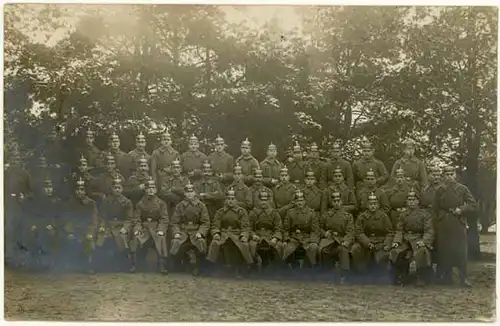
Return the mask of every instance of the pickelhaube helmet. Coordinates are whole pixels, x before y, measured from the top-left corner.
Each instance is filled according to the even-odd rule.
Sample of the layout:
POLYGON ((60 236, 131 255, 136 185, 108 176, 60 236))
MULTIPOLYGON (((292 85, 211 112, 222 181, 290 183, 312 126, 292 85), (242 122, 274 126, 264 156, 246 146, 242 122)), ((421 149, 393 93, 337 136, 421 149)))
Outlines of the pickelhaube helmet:
POLYGON ((226 196, 229 197, 235 197, 236 193, 233 187, 230 187, 226 192, 226 196))
POLYGON ((248 140, 248 136, 241 144, 242 147, 250 147, 251 145, 250 141, 248 140))
POLYGON ((184 186, 185 190, 186 191, 190 191, 194 190, 194 185, 192 184, 190 180, 188 180, 188 183, 184 186))
POLYGON ((156 184, 155 180, 151 177, 150 176, 146 182, 146 188, 156 188, 156 184))
POLYGON ((115 131, 113 131, 113 132, 110 136, 110 140, 113 140, 118 139, 119 141, 119 136, 117 135, 115 131))
POLYGON ((367 139, 365 139, 363 140, 361 145, 363 149, 372 149, 372 145, 370 141, 367 139))
POLYGON ((52 181, 47 175, 44 180, 44 185, 50 187, 52 187, 52 181))
POLYGON ((85 186, 85 182, 80 176, 79 180, 77 180, 76 184, 78 189, 79 188, 80 188, 85 186))
POLYGON ((368 197, 368 201, 377 201, 378 203, 378 199, 374 193, 373 191, 368 197))
POLYGON ((106 156, 106 160, 108 163, 115 162, 115 157, 110 153, 109 152, 106 156))
POLYGON ((319 147, 318 146, 314 141, 310 146, 310 150, 313 151, 318 151, 319 147))
POLYGON ((147 159, 144 155, 140 157, 139 160, 139 164, 143 164, 146 163, 147 165, 148 161, 147 159))
POLYGON ((87 159, 85 158, 83 154, 82 154, 79 160, 80 164, 85 163, 87 163, 87 159))
POLYGON ((141 130, 140 132, 137 136, 136 139, 139 140, 144 140, 146 139, 143 133, 142 132, 141 130))
POLYGON ((366 173, 366 177, 375 177, 375 174, 372 168, 370 168, 366 173))
POLYGON ((302 189, 301 191, 300 189, 296 191, 295 194, 295 200, 302 200, 306 199, 304 197, 304 192, 303 194, 302 189))
POLYGON ((405 172, 403 168, 399 167, 400 168, 396 169, 396 175, 403 176, 404 176, 405 172))
POLYGON ((122 179, 118 177, 115 177, 112 182, 113 185, 122 185, 122 179))
POLYGON ((343 174, 343 172, 339 165, 337 165, 333 172, 333 174, 343 174))
POLYGON ((180 161, 177 157, 172 163, 173 166, 175 167, 179 167, 181 166, 180 161))
POLYGON ((198 138, 193 134, 192 134, 189 139, 189 142, 196 142, 196 143, 198 142, 198 138))
POLYGON ((263 175, 263 171, 259 168, 258 168, 254 170, 254 176, 257 177, 262 177, 263 175))
POLYGON ((212 165, 210 161, 208 160, 204 160, 202 164, 202 168, 205 169, 211 169, 212 167, 212 165))
POLYGON ((301 148, 299 143, 297 142, 299 141, 296 141, 294 146, 293 147, 293 152, 301 152, 301 148))
POLYGON ((340 192, 336 191, 333 191, 331 194, 332 201, 333 200, 338 200, 336 199, 340 200, 341 199, 341 195, 340 192))
POLYGON ((276 144, 275 146, 272 142, 268 145, 268 150, 277 150, 276 144))
POLYGON ((216 144, 220 145, 224 145, 225 143, 224 139, 218 134, 216 140, 216 144))
POLYGON ((259 199, 261 200, 265 200, 269 199, 269 193, 267 191, 263 190, 262 189, 259 193, 259 199))
POLYGON ((311 170, 307 170, 306 173, 306 178, 315 178, 315 174, 314 171, 311 170))
POLYGON ((419 198, 418 194, 413 187, 409 190, 409 191, 407 195, 407 198, 410 199, 417 199, 419 198))
POLYGON ((289 172, 287 167, 284 165, 283 166, 280 170, 280 173, 287 173, 288 175, 288 171, 289 172))
POLYGON ((240 164, 238 163, 240 162, 237 162, 234 168, 234 172, 242 172, 242 168, 240 164))

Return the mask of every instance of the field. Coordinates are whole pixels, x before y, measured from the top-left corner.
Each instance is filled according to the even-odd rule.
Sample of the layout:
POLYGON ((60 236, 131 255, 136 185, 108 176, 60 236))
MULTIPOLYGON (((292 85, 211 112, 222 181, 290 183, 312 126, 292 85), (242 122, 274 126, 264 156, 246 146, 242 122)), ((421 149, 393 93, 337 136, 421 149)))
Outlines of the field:
POLYGON ((196 278, 186 275, 127 274, 69 275, 56 277, 5 271, 5 316, 6 320, 127 321, 277 321, 487 321, 495 320, 495 234, 481 236, 482 251, 490 253, 489 258, 480 262, 469 263, 470 280, 474 286, 471 290, 454 287, 431 286, 425 289, 410 287, 403 288, 380 285, 356 285, 340 286, 316 282, 245 280, 210 278, 196 278))

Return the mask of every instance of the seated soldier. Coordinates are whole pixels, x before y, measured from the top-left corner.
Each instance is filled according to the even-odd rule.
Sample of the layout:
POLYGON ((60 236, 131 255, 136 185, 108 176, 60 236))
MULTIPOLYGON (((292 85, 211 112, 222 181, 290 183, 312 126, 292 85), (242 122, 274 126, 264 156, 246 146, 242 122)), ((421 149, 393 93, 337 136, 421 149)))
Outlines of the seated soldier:
POLYGON ((306 205, 311 208, 316 212, 320 214, 322 207, 323 209, 324 191, 316 185, 317 181, 315 176, 315 172, 310 170, 306 172, 305 186, 303 188, 304 195, 306 200, 306 205))
POLYGON ((145 185, 147 181, 151 178, 149 171, 148 159, 145 157, 141 157, 138 161, 137 171, 136 169, 124 185, 124 195, 131 200, 134 205, 138 203, 144 195, 145 185))
POLYGON ((319 246, 321 261, 323 268, 331 268, 333 264, 337 273, 340 284, 344 284, 347 273, 350 269, 350 250, 354 242, 355 233, 353 216, 344 209, 342 203, 341 194, 335 191, 331 193, 332 208, 323 214, 320 220, 320 226, 322 237, 319 246))
POLYGON ((101 194, 99 192, 99 179, 95 175, 94 171, 100 171, 95 168, 91 170, 89 165, 87 159, 82 155, 79 160, 78 166, 74 172, 65 180, 68 184, 67 189, 71 190, 70 196, 76 191, 75 186, 77 185, 77 181, 81 179, 85 182, 86 190, 87 195, 96 202, 100 198, 101 194))
POLYGON ((199 150, 199 142, 196 136, 192 135, 189 139, 188 144, 188 150, 181 155, 181 163, 183 174, 190 178, 192 180, 198 179, 202 174, 202 170, 201 172, 203 162, 207 160, 207 156, 199 150))
POLYGON ((207 159, 202 165, 202 177, 194 182, 194 188, 200 199, 207 207, 210 217, 213 218, 217 210, 222 206, 224 197, 221 185, 213 175, 213 171, 210 163, 207 159))
POLYGON ((379 208, 379 201, 375 194, 371 193, 368 198, 368 209, 359 215, 355 223, 356 241, 351 250, 354 266, 358 272, 374 272, 371 275, 374 280, 379 273, 386 274, 389 270, 389 256, 392 243, 393 233, 393 229, 390 219, 384 211, 379 208))
POLYGON ((184 187, 189 183, 189 179, 181 174, 182 168, 179 160, 175 159, 172 164, 172 167, 168 169, 169 173, 162 171, 158 171, 158 178, 160 186, 159 197, 166 202, 168 209, 169 217, 174 212, 177 205, 179 203, 183 200, 184 196, 184 187))
POLYGON ((396 178, 395 183, 392 187, 385 191, 390 204, 390 213, 391 223, 395 228, 398 223, 399 217, 401 213, 405 210, 406 202, 406 198, 408 193, 410 189, 410 185, 406 179, 403 169, 397 169, 395 173, 396 178))
POLYGON ((188 257, 193 276, 199 276, 201 259, 206 255, 207 247, 207 238, 210 227, 210 220, 206 205, 197 198, 193 186, 190 182, 185 187, 185 198, 176 206, 175 211, 171 220, 172 233, 173 237, 171 244, 170 253, 177 264, 183 262, 188 257))
POLYGON ((257 168, 254 172, 253 179, 253 183, 250 189, 251 189, 252 195, 252 207, 256 207, 260 206, 260 202, 259 195, 261 191, 264 191, 268 192, 270 198, 269 202, 272 208, 273 207, 274 209, 275 205, 274 198, 272 190, 267 187, 263 185, 263 177, 262 170, 258 169, 257 168))
POLYGON ((331 198, 333 192, 339 192, 341 195, 341 199, 344 210, 352 214, 356 211, 357 205, 356 197, 353 190, 345 184, 343 173, 341 168, 338 166, 332 171, 332 181, 328 187, 325 191, 322 211, 325 212, 332 207, 331 198))
POLYGON ((396 275, 400 280, 405 281, 407 272, 411 275, 416 275, 417 285, 423 285, 429 281, 431 262, 431 252, 434 239, 434 229, 431 215, 427 210, 419 208, 419 199, 413 188, 407 195, 407 202, 408 210, 402 212, 396 229, 396 233, 393 241, 391 259, 396 269, 396 275))
POLYGON ((263 182, 266 187, 273 188, 279 183, 280 176, 280 172, 284 166, 277 158, 277 147, 272 143, 268 145, 267 156, 260 164, 260 168, 262 169, 264 178, 263 182))
POLYGON ((303 159, 303 153, 301 147, 297 141, 293 147, 293 151, 292 156, 287 165, 286 165, 289 172, 290 177, 290 181, 298 187, 302 187, 305 179, 305 175, 307 168, 307 163, 303 159))
POLYGON ((317 265, 318 246, 320 233, 319 226, 319 216, 314 210, 306 206, 304 194, 301 190, 297 190, 295 197, 295 207, 288 210, 283 223, 284 235, 284 243, 283 260, 288 263, 290 267, 295 268, 305 266, 300 261, 304 262, 301 254, 305 253, 306 262, 313 267, 317 265))
MULTIPOLYGON (((167 274, 166 261, 168 254, 166 243, 166 236, 169 223, 169 218, 167 210, 166 203, 159 198, 156 194, 156 182, 151 178, 146 184, 146 193, 136 206, 135 216, 137 220, 135 225, 133 228, 136 239, 143 247, 151 238, 153 243, 149 242, 150 245, 153 244, 158 257, 158 263, 159 269, 162 274, 167 274)), ((137 249, 137 243, 133 242, 130 247, 131 252, 135 253, 137 249)))
POLYGON ((252 192, 250 188, 244 183, 244 178, 241 166, 237 163, 234 168, 233 178, 234 180, 232 184, 228 187, 232 188, 235 192, 237 203, 237 205, 243 208, 248 211, 252 209, 253 206, 252 201, 252 192))
POLYGON ((277 267, 279 261, 281 261, 282 253, 282 223, 281 218, 277 210, 272 208, 269 203, 269 195, 265 190, 259 193, 260 203, 260 207, 256 207, 251 211, 249 216, 251 227, 251 233, 250 250, 260 272, 266 267, 272 263, 274 263, 274 267, 277 267))
POLYGON ((128 251, 129 245, 128 235, 134 220, 134 214, 132 202, 122 194, 123 190, 122 180, 118 178, 113 181, 112 194, 105 198, 102 203, 100 213, 100 223, 96 243, 97 247, 96 254, 95 266, 101 270, 111 270, 118 271, 122 269, 125 265, 123 252, 126 250, 131 264, 131 272, 135 272, 135 256, 130 255, 128 251))
POLYGON ((390 205, 386 194, 381 188, 377 187, 377 180, 375 177, 375 173, 370 169, 366 174, 363 185, 357 189, 357 201, 360 214, 361 213, 368 209, 368 198, 370 194, 374 194, 377 198, 379 204, 379 208, 385 212, 385 213, 389 213, 390 205))
POLYGON ((119 177, 125 183, 125 178, 119 173, 116 167, 116 161, 113 155, 110 154, 106 156, 106 171, 99 176, 97 180, 98 186, 98 191, 99 195, 98 202, 99 205, 105 197, 111 194, 113 181, 119 177))
POLYGON ((230 267, 234 267, 237 278, 241 278, 240 270, 245 267, 246 272, 253 262, 248 243, 248 238, 251 230, 248 215, 246 210, 236 204, 235 191, 230 187, 226 193, 226 199, 224 207, 218 210, 215 216, 211 227, 212 241, 208 251, 207 260, 213 263, 217 263, 219 259, 219 253, 222 248, 223 256, 223 260, 226 266, 230 267))

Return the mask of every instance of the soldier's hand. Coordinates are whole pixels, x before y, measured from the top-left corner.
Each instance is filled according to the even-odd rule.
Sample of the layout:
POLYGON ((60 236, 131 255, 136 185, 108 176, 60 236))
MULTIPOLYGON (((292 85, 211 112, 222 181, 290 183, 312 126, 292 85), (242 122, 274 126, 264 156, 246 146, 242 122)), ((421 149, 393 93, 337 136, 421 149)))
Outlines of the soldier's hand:
POLYGON ((179 233, 176 233, 174 236, 175 239, 179 239, 181 237, 179 233))
POLYGON ((220 234, 218 234, 218 233, 214 235, 213 238, 213 239, 218 241, 219 240, 221 239, 220 234))
POLYGON ((278 239, 274 237, 271 239, 271 243, 274 245, 277 243, 278 239))
POLYGON ((313 249, 318 247, 318 244, 316 243, 310 243, 309 246, 309 248, 313 249))
POLYGON ((162 231, 157 231, 157 236, 164 236, 165 233, 162 231))
POLYGON ((372 243, 369 243, 368 246, 369 250, 373 250, 375 247, 376 246, 372 243))
POLYGON ((454 214, 458 215, 462 214, 462 210, 461 209, 457 207, 454 211, 454 214))
POLYGON ((425 246, 425 245, 423 241, 420 240, 416 242, 417 247, 420 247, 418 248, 423 247, 425 246))
POLYGON ((272 184, 276 184, 280 181, 279 180, 272 178, 271 182, 272 184))
POLYGON ((254 234, 252 237, 253 240, 255 241, 259 241, 259 239, 260 239, 258 235, 254 234))
POLYGON ((201 197, 205 197, 208 195, 205 193, 200 193, 199 197, 200 196, 201 197))
POLYGON ((399 247, 399 243, 396 243, 396 242, 392 244, 392 248, 396 248, 395 249, 399 247))
POLYGON ((33 225, 31 228, 31 231, 36 231, 37 230, 37 226, 33 225))
POLYGON ((202 237, 201 233, 196 233, 196 237, 197 239, 201 239, 202 237))
POLYGON ((123 234, 127 234, 127 230, 123 227, 120 229, 120 233, 123 234))
POLYGON ((384 251, 388 251, 392 248, 388 245, 386 245, 383 247, 384 251))
POLYGON ((53 229, 52 224, 51 226, 50 224, 46 226, 46 229, 50 231, 53 229))
POLYGON ((140 236, 142 232, 140 230, 136 230, 134 233, 135 236, 140 236))
POLYGON ((188 176, 190 177, 194 176, 195 172, 194 174, 194 171, 190 171, 189 173, 188 171, 188 176))
POLYGON ((71 240, 75 239, 75 238, 74 234, 70 233, 69 235, 68 233, 68 239, 72 239, 71 240))
POLYGON ((340 244, 344 247, 347 248, 348 248, 348 242, 344 241, 340 244))
POLYGON ((101 226, 99 229, 100 234, 101 233, 104 233, 105 232, 105 228, 101 226))
POLYGON ((145 189, 145 184, 140 184, 139 187, 142 191, 143 190, 145 189))
POLYGON ((331 236, 331 231, 329 230, 327 230, 324 235, 325 238, 327 238, 331 236))
POLYGON ((93 239, 93 235, 91 234, 87 234, 86 238, 90 240, 93 239))
POLYGON ((241 242, 245 243, 249 240, 244 236, 242 236, 240 239, 241 242))

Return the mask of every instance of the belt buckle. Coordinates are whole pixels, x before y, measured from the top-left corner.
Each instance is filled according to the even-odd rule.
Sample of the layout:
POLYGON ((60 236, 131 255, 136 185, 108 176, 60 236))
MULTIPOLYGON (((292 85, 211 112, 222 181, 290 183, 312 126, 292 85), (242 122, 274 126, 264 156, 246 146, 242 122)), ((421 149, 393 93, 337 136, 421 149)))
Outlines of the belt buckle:
POLYGON ((188 225, 192 225, 193 223, 194 222, 190 221, 189 220, 188 225))
POLYGON ((147 221, 150 222, 152 221, 152 218, 147 218, 147 221))
POLYGON ((376 235, 372 233, 370 236, 374 237, 376 235))

